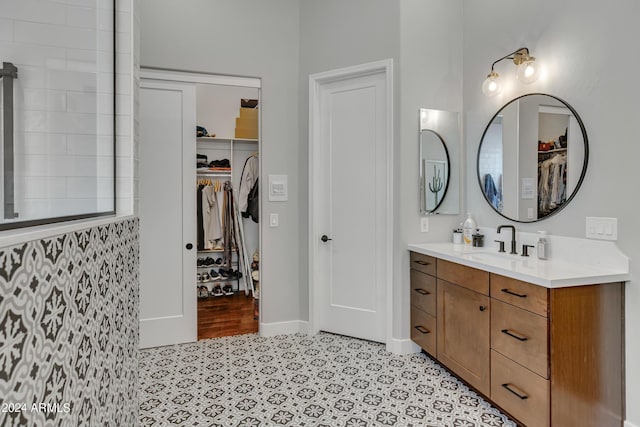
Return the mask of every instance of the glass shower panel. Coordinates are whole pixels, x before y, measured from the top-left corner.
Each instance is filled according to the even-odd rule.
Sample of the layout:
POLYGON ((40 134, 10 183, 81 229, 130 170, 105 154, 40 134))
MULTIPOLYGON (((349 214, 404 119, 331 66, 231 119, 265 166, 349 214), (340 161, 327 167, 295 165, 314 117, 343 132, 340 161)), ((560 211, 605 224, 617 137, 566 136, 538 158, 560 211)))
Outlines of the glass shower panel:
POLYGON ((114 115, 115 23, 114 0, 0 0, 0 62, 12 64, 17 70, 12 82, 13 95, 6 93, 8 77, 3 73, 2 82, 2 147, 0 154, 3 171, 0 192, 4 212, 0 219, 0 229, 12 228, 110 214, 115 212, 115 148, 114 115), (7 123, 6 109, 13 110, 13 123, 7 123), (12 125, 13 133, 4 131, 12 125))

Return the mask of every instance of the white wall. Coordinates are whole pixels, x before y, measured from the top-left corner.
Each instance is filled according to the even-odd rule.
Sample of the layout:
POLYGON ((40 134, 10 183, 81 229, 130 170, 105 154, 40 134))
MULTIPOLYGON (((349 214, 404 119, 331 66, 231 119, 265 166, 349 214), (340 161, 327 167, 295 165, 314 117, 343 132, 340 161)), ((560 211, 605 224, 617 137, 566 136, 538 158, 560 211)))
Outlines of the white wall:
MULTIPOLYGON (((394 326, 394 337, 400 340, 407 339, 409 335, 409 261, 407 244, 451 240, 451 232, 461 220, 459 215, 433 215, 429 217, 429 233, 421 233, 418 201, 419 169, 418 161, 419 109, 423 108, 462 112, 462 0, 402 0, 400 4, 400 62, 398 71, 400 90, 396 93, 399 100, 399 117, 396 123, 400 135, 396 143, 397 152, 396 165, 396 200, 397 205, 395 255, 395 294, 400 297, 394 303, 394 310, 398 316, 397 322, 394 326)), ((461 169, 464 178, 465 164, 461 162, 461 169)))
MULTIPOLYGON (((300 59, 300 147, 298 159, 300 166, 300 202, 299 249, 301 258, 299 307, 301 319, 308 320, 309 297, 308 290, 308 161, 308 108, 309 74, 390 58, 394 59, 394 67, 398 67, 399 41, 399 9, 396 3, 383 0, 341 0, 317 1, 307 0, 300 2, 300 38, 301 42, 300 59)), ((394 84, 396 97, 394 109, 396 124, 398 116, 397 73, 394 84)), ((396 125, 396 140, 398 134, 396 125)))
POLYGON ((298 165, 300 140, 298 128, 299 0, 272 0, 268 2, 256 0, 185 0, 181 1, 159 0, 141 0, 141 66, 157 67, 261 78, 262 148, 262 183, 269 174, 285 174, 289 176, 289 202, 267 202, 266 186, 261 187, 264 218, 271 213, 279 213, 280 224, 278 228, 263 227, 263 251, 261 255, 262 293, 262 323, 296 322, 300 317, 298 301, 301 275, 299 244, 299 175, 307 172, 298 165))
MULTIPOLYGON (((640 207, 637 196, 640 123, 640 88, 632 71, 640 67, 640 59, 627 53, 635 50, 640 31, 636 21, 640 13, 640 3, 633 0, 621 0, 613 3, 575 0, 556 1, 518 2, 507 0, 486 0, 482 2, 464 2, 464 108, 466 116, 467 162, 473 166, 482 131, 494 113, 509 99, 528 92, 544 92, 558 96, 573 106, 583 119, 589 138, 589 166, 582 188, 569 206, 555 216, 535 224, 515 224, 518 230, 533 232, 540 229, 567 236, 585 237, 585 216, 617 217, 619 221, 619 247, 630 257, 631 273, 637 277, 640 258, 640 231, 636 225, 640 207), (505 61, 497 65, 497 71, 509 80, 504 92, 499 98, 487 98, 482 95, 480 87, 494 60, 522 46, 527 46, 545 68, 547 74, 533 85, 521 86, 514 81, 515 67, 505 61)), ((626 394, 627 421, 640 426, 640 330, 637 326, 640 322, 640 289, 638 280, 632 280, 626 287, 626 394)), ((469 167, 467 185, 469 210, 474 213, 479 225, 492 227, 508 222, 492 211, 486 203, 477 185, 473 168, 469 167)))

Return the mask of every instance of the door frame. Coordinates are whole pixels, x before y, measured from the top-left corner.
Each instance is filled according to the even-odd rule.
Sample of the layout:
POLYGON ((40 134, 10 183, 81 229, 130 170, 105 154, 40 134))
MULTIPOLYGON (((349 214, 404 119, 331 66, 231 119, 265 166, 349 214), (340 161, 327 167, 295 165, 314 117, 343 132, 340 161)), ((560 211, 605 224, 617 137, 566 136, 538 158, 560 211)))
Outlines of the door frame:
MULTIPOLYGON (((259 103, 261 106, 263 100, 262 95, 262 79, 258 77, 239 76, 208 73, 200 71, 180 70, 155 67, 140 67, 140 79, 198 84, 211 84, 229 86, 249 87, 258 89, 258 95, 259 103)), ((260 296, 258 300, 259 307, 258 334, 262 334, 263 304, 264 287, 262 283, 263 278, 261 273, 260 278, 260 296)), ((259 109, 258 152, 263 153, 263 145, 261 128, 262 122, 262 107, 259 109)), ((263 255, 264 229, 264 221, 260 221, 259 226, 259 253, 263 255)), ((264 182, 262 174, 264 169, 262 162, 264 157, 260 154, 259 159, 260 181, 264 182)), ((264 218, 263 209, 263 198, 259 197, 259 218, 264 218)), ((197 315, 196 317, 196 328, 197 326, 197 315)))
POLYGON ((309 198, 308 259, 309 271, 308 275, 309 293, 309 334, 315 334, 319 333, 319 284, 317 278, 320 272, 321 267, 316 261, 318 257, 318 248, 317 241, 322 232, 318 213, 321 206, 318 185, 320 173, 324 166, 320 157, 321 131, 321 122, 320 97, 322 86, 331 83, 356 78, 373 74, 384 74, 386 87, 386 135, 385 139, 386 163, 385 171, 386 223, 383 233, 385 239, 386 257, 389 261, 389 266, 386 270, 385 278, 386 312, 386 329, 385 333, 387 349, 392 345, 393 317, 393 174, 394 135, 393 124, 393 59, 382 60, 309 75, 309 103, 308 184, 309 198))

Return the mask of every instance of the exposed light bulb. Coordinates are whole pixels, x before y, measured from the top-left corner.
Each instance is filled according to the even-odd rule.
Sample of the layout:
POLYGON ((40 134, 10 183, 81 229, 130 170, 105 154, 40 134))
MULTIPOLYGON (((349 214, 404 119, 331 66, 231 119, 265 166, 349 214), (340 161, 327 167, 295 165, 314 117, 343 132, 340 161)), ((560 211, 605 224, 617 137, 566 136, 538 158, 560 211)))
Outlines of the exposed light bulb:
POLYGON ((534 59, 523 62, 517 66, 517 76, 518 80, 526 84, 534 83, 539 77, 538 67, 537 67, 534 59))
POLYGON ((492 97, 500 93, 501 91, 501 86, 498 73, 491 71, 485 80, 482 85, 482 91, 485 96, 492 97))

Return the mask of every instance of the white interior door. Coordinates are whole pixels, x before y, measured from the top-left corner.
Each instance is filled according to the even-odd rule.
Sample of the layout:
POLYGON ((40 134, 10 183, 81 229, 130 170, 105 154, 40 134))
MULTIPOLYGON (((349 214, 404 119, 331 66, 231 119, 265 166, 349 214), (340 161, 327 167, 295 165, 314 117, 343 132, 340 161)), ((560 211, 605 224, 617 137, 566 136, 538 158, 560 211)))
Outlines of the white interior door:
POLYGON ((140 92, 139 210, 140 226, 140 347, 143 348, 197 341, 196 257, 196 192, 195 159, 196 99, 195 86, 185 83, 162 82, 142 79, 140 92))
POLYGON ((327 331, 382 342, 387 342, 387 299, 390 284, 389 273, 392 260, 389 254, 390 169, 389 98, 387 91, 387 73, 375 72, 320 82, 312 99, 313 118, 311 142, 312 172, 310 179, 312 199, 311 249, 312 315, 313 329, 327 331), (323 236, 332 239, 324 241, 323 236))

